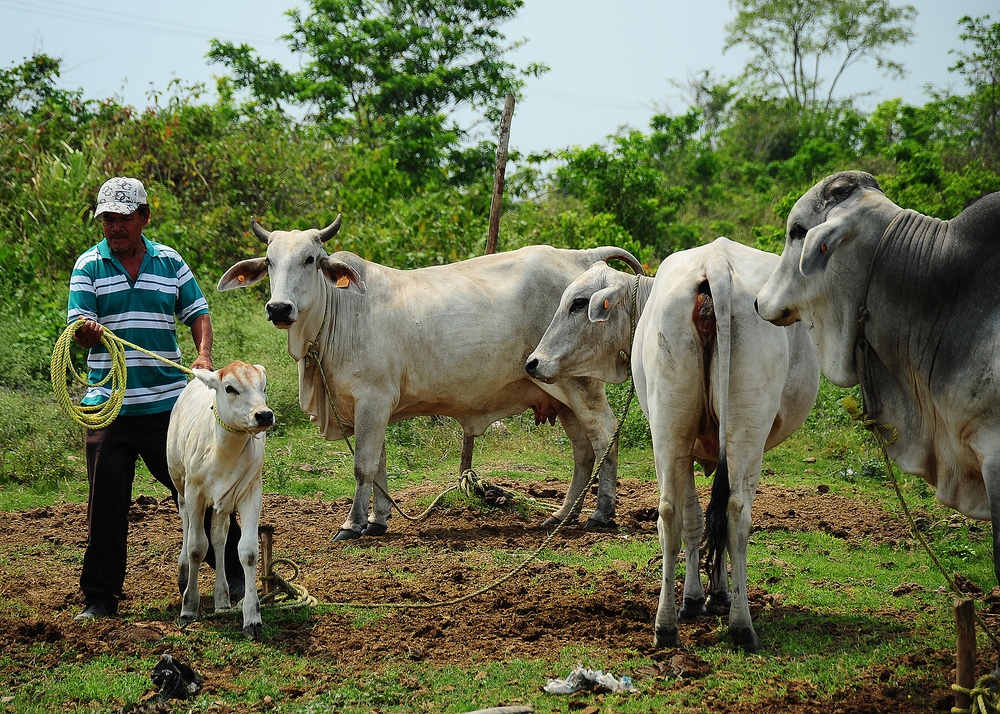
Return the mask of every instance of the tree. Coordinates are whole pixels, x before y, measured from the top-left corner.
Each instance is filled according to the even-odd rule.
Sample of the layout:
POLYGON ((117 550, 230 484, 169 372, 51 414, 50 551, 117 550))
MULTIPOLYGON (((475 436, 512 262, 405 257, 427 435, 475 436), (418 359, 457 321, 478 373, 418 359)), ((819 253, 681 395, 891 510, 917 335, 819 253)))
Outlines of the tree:
POLYGON ((1000 65, 1000 23, 988 24, 990 16, 975 18, 964 16, 958 21, 965 29, 959 36, 962 40, 974 44, 970 52, 952 51, 959 59, 948 71, 960 73, 972 91, 969 103, 973 133, 980 136, 979 154, 995 163, 1000 149, 1000 65))
POLYGON ((874 62, 877 68, 889 76, 902 77, 906 72, 900 64, 892 60, 889 51, 895 46, 909 42, 913 35, 912 26, 917 11, 910 5, 894 6, 886 0, 731 0, 731 6, 737 10, 737 17, 727 25, 724 51, 740 45, 748 46, 753 54, 746 71, 747 79, 757 82, 767 95, 777 89, 802 108, 827 109, 832 106, 835 86, 848 68, 864 60, 874 62), (837 67, 829 79, 821 73, 821 64, 831 59, 837 67), (820 108, 820 98, 827 81, 826 95, 820 108))
POLYGON ((300 72, 290 73, 274 63, 259 60, 249 46, 213 41, 208 59, 232 68, 236 75, 222 79, 227 96, 233 96, 233 89, 246 90, 259 104, 272 107, 283 101, 312 108, 314 120, 346 133, 366 146, 386 144, 399 165, 414 173, 440 163, 459 142, 468 136, 471 126, 461 126, 455 116, 464 109, 473 125, 478 118, 498 120, 505 94, 519 96, 526 77, 539 75, 548 68, 535 63, 522 70, 502 58, 524 41, 508 43, 499 26, 515 16, 524 0, 310 0, 308 11, 290 10, 293 32, 284 36, 293 51, 306 57, 300 72))

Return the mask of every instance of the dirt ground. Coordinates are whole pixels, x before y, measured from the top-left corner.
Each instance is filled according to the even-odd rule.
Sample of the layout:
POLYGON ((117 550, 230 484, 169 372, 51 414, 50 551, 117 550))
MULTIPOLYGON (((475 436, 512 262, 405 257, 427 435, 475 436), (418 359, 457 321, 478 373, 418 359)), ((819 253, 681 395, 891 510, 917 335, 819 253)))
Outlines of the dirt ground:
MULTIPOLYGON (((622 652, 622 660, 603 662, 607 672, 638 652, 651 656, 657 665, 631 675, 643 688, 676 687, 678 676, 693 687, 709 666, 686 648, 656 652, 651 647, 653 618, 659 591, 659 558, 641 567, 623 562, 618 572, 595 573, 553 562, 534 561, 503 586, 453 607, 401 610, 359 629, 350 625, 347 615, 324 608, 306 620, 288 619, 278 628, 265 628, 268 641, 290 653, 326 659, 360 671, 377 671, 387 662, 403 659, 458 666, 517 658, 556 659, 563 646, 574 644, 622 652)), ((171 621, 128 618, 161 602, 174 616, 180 610, 176 587, 176 558, 180 545, 180 521, 171 501, 140 497, 133 505, 124 617, 80 627, 71 621, 80 608, 78 554, 86 535, 84 504, 62 504, 31 511, 2 514, 6 522, 0 530, 0 592, 6 601, 19 601, 32 616, 0 619, 0 667, 0 681, 10 681, 14 669, 50 666, 69 653, 133 652, 148 656, 150 645, 176 629, 171 621), (17 557, 17 570, 26 569, 28 577, 8 577, 3 561, 17 557), (35 642, 61 643, 48 656, 29 651, 35 642)), ((395 515, 385 537, 344 543, 330 542, 349 507, 348 498, 331 502, 266 494, 262 521, 274 527, 275 557, 289 557, 302 567, 298 582, 321 602, 437 602, 465 596, 510 570, 516 559, 501 564, 487 559, 486 548, 521 552, 542 542, 548 530, 507 510, 484 511, 465 507, 444 509, 415 524, 395 515), (382 545, 402 550, 399 559, 387 555, 382 545), (419 549, 419 557, 405 556, 408 549, 419 549)), ((784 489, 763 484, 754 503, 754 529, 824 531, 840 539, 897 542, 907 537, 907 524, 895 516, 823 489, 784 489)), ((839 712, 843 713, 948 711, 953 693, 925 682, 900 683, 890 676, 898 663, 886 662, 882 671, 860 674, 854 686, 827 699, 803 697, 801 690, 769 702, 742 705, 708 701, 712 712, 839 712)), ((603 539, 655 538, 655 485, 626 480, 620 483, 616 529, 596 533, 563 528, 548 546, 555 550, 580 551, 603 539)), ((714 616, 681 623, 682 642, 714 645, 721 636, 714 616)), ((930 671, 947 672, 954 665, 954 652, 920 651, 910 655, 930 671)), ((795 611, 762 589, 750 588, 751 613, 795 611)), ((394 494, 404 511, 418 512, 417 499, 435 492, 429 485, 394 494)), ((565 484, 554 479, 531 486, 530 494, 550 501, 563 495, 565 484)), ((224 691, 233 673, 205 670, 206 691, 224 691)), ((1000 623, 1000 598, 995 591, 986 597, 986 616, 1000 623)), ((210 607, 210 572, 202 571, 203 607, 210 607)), ((981 652, 978 675, 993 665, 981 652)), ((526 484, 500 482, 499 486, 522 492, 526 484)), ((758 627, 766 648, 769 633, 758 627)), ((292 698, 310 693, 289 691, 292 698)))

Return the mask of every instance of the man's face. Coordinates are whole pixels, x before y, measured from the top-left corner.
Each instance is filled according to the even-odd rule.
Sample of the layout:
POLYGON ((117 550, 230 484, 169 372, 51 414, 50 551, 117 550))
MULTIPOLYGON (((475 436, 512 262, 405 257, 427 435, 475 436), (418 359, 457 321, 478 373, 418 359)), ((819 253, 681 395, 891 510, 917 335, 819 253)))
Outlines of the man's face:
POLYGON ((141 243, 141 234, 148 221, 148 217, 144 216, 139 209, 128 215, 109 212, 101 214, 104 233, 113 253, 129 255, 133 253, 141 243))

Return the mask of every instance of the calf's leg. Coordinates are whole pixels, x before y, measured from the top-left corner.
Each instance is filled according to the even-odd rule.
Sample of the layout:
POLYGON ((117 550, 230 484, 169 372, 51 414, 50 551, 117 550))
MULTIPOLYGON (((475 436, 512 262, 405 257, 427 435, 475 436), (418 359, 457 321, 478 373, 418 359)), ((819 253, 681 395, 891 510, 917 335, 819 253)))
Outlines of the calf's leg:
POLYGON ((239 557, 243 568, 246 587, 242 608, 243 616, 243 631, 251 639, 260 639, 262 632, 262 622, 260 602, 256 585, 256 572, 259 555, 258 529, 262 502, 262 489, 259 473, 256 487, 238 507, 242 528, 242 533, 239 543, 239 557))
MULTIPOLYGON (((229 526, 229 513, 221 513, 217 507, 213 509, 211 521, 211 540, 215 553, 220 554, 224 553, 226 544, 229 526)), ((228 581, 224 567, 215 568, 214 605, 216 611, 231 607, 230 594, 228 581)))
MULTIPOLYGON (((198 572, 208 550, 208 539, 202 526, 205 512, 207 506, 203 498, 197 496, 185 499, 183 525, 182 559, 186 559, 186 570, 180 578, 185 579, 180 620, 182 626, 189 624, 198 618, 200 605, 200 595, 198 587, 198 572)), ((184 564, 180 569, 184 571, 184 564)))

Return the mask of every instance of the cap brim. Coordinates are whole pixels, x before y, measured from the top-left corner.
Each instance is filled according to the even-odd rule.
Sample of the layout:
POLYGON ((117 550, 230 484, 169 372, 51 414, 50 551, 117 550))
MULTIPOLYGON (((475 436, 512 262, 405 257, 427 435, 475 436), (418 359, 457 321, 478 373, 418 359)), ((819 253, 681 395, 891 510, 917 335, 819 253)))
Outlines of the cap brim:
POLYGON ((140 204, 127 202, 106 202, 98 205, 93 213, 95 217, 107 212, 125 215, 129 215, 136 211, 140 204))

